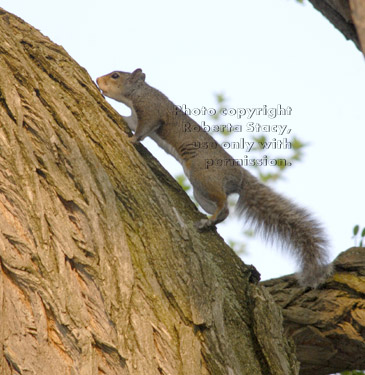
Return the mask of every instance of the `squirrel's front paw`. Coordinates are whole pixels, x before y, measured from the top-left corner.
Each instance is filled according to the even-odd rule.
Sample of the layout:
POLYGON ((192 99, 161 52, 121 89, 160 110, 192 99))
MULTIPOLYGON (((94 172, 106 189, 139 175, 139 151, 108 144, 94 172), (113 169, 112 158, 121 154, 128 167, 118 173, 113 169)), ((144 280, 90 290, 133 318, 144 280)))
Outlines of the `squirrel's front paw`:
POLYGON ((212 220, 208 219, 202 219, 194 224, 194 225, 199 231, 202 231, 210 228, 214 226, 214 224, 212 220))

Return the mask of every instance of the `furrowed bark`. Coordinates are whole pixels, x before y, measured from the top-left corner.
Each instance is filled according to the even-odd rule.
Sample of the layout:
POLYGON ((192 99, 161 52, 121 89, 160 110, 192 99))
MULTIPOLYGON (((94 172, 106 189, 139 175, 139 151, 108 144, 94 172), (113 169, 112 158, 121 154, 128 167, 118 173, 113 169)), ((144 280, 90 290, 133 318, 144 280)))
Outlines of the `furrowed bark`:
POLYGON ((264 288, 257 285, 257 272, 243 263, 214 231, 199 234, 192 225, 201 216, 183 191, 142 146, 134 148, 128 140, 126 127, 121 118, 106 102, 86 72, 60 47, 15 16, 0 9, 0 315, 0 374, 116 374, 155 375, 168 374, 287 375, 298 373, 298 365, 293 354, 294 350, 283 334, 281 311, 264 288))
POLYGON ((304 290, 298 287, 293 275, 267 281, 262 283, 268 290, 277 302, 283 309, 285 333, 295 341, 297 357, 301 364, 300 374, 304 375, 331 374, 352 369, 365 370, 365 248, 356 247, 340 254, 334 262, 335 273, 326 283, 316 290, 304 290))

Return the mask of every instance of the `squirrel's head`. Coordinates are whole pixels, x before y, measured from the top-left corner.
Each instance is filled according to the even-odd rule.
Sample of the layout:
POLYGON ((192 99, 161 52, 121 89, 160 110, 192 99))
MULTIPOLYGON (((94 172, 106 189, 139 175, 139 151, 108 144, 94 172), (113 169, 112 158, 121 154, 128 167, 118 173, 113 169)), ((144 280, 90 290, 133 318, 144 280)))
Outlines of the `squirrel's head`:
POLYGON ((104 76, 100 77, 96 79, 98 85, 103 94, 108 97, 112 98, 119 101, 123 101, 124 97, 134 90, 139 86, 144 83, 145 79, 145 75, 141 69, 136 69, 133 73, 128 73, 119 71, 115 71, 104 76))

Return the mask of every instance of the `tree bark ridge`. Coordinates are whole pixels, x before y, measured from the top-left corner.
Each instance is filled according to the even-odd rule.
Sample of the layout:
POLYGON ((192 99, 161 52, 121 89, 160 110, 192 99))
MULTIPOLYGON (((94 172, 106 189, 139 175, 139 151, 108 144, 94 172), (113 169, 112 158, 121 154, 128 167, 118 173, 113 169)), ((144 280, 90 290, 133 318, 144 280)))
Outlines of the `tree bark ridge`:
POLYGON ((268 290, 277 302, 283 309, 285 333, 295 341, 297 357, 301 364, 300 374, 305 375, 330 374, 352 369, 365 370, 365 304, 364 300, 365 292, 365 248, 356 247, 340 254, 334 262, 334 273, 324 285, 315 290, 304 290, 298 287, 293 276, 286 276, 276 279, 266 281, 262 283, 268 290))
POLYGON ((298 374, 298 365, 293 354, 293 348, 283 335, 281 312, 267 292, 256 284, 257 272, 243 263, 214 231, 198 234, 193 225, 201 216, 183 191, 142 146, 135 148, 129 142, 126 127, 121 118, 106 102, 84 69, 80 68, 63 49, 15 16, 0 9, 0 344, 0 374, 74 374, 192 375, 298 374))

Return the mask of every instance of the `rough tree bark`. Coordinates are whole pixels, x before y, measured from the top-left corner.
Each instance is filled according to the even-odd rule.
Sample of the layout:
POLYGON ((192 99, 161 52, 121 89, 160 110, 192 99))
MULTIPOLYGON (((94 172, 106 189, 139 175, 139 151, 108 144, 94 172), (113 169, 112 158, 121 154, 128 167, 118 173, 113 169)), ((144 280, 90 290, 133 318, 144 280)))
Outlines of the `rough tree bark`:
POLYGON ((363 54, 365 55, 365 4, 363 0, 350 0, 350 4, 353 21, 355 25, 357 33, 360 43, 363 54))
POLYGON ((313 375, 330 374, 346 370, 358 369, 365 371, 365 248, 357 247, 340 254, 334 262, 335 273, 322 287, 316 290, 304 290, 298 286, 293 276, 287 276, 263 282, 273 296, 276 302, 283 308, 284 324, 287 335, 293 338, 296 345, 297 357, 301 364, 300 375, 313 375))
MULTIPOLYGON (((118 114, 106 103, 85 71, 74 62, 63 49, 17 18, 0 9, 0 371, 1 375, 20 374, 135 374, 238 374, 298 374, 298 364, 293 356, 293 347, 284 337, 281 312, 265 289, 256 285, 258 276, 253 268, 245 266, 214 232, 198 234, 192 225, 200 215, 180 188, 142 146, 136 151, 127 140, 126 129, 118 114)), ((349 368, 363 368, 364 330, 363 296, 364 292, 364 259, 358 248, 337 260, 337 273, 318 291, 303 291, 290 276, 264 283, 284 310, 286 331, 295 340, 303 374, 322 374, 349 368)))
POLYGON ((354 42, 355 46, 365 54, 365 2, 362 0, 309 0, 309 2, 343 34, 345 38, 354 42))
POLYGON ((293 354, 294 349, 284 336, 281 311, 264 288, 257 285, 257 274, 253 268, 245 266, 214 231, 199 234, 192 225, 200 215, 181 189, 142 146, 135 150, 127 139, 126 128, 118 114, 107 104, 86 72, 73 61, 65 51, 18 18, 0 9, 0 371, 1 375, 20 374, 89 374, 181 375, 210 374, 239 375, 298 374, 298 365, 293 354))

